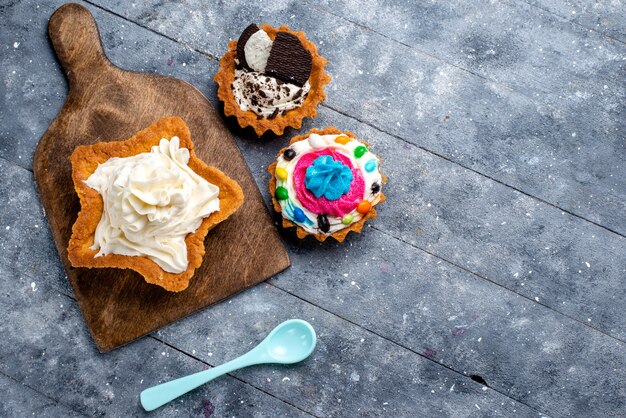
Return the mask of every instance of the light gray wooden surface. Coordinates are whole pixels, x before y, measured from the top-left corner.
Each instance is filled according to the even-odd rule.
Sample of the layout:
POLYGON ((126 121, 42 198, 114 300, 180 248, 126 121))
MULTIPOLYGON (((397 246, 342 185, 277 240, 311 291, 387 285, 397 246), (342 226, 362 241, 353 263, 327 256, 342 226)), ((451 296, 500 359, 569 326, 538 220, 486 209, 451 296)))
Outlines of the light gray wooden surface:
MULTIPOLYGON (((96 17, 108 57, 122 68, 174 76, 192 82, 217 106, 213 77, 228 40, 236 37, 249 22, 283 24, 305 31, 329 60, 328 72, 334 77, 318 118, 306 122, 301 130, 332 125, 358 133, 382 156, 388 199, 370 226, 341 245, 297 240, 290 231, 283 233, 294 266, 269 281, 109 354, 99 354, 89 337, 56 254, 32 178, 32 156, 38 140, 63 103, 67 86, 46 38, 47 19, 62 1, 28 1, 0 3, 1 94, 0 127, 0 316, 0 387, 4 393, 1 416, 140 416, 138 391, 152 384, 218 364, 243 352, 282 320, 296 316, 312 322, 319 334, 319 347, 307 362, 293 367, 258 367, 233 373, 157 411, 153 416, 618 416, 626 414, 626 327, 623 320, 626 307, 626 5, 623 1, 601 2, 534 0, 527 2, 454 1, 450 2, 368 1, 331 2, 293 1, 211 4, 200 1, 158 2, 96 1, 84 3, 96 17)), ((229 122, 269 207, 266 167, 295 131, 273 141, 257 140, 229 122)))

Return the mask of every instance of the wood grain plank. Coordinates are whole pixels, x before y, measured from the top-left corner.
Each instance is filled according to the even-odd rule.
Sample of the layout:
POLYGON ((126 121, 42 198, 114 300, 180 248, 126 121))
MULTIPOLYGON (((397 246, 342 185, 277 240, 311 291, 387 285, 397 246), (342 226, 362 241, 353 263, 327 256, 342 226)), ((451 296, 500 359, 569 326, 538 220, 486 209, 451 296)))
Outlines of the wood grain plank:
MULTIPOLYGON (((361 5, 355 2, 343 2, 335 7, 335 3, 324 1, 318 3, 327 11, 405 45, 433 56, 494 81, 500 82, 532 97, 540 93, 540 101, 587 86, 596 87, 602 81, 620 82, 616 72, 609 69, 620 69, 619 55, 624 53, 624 45, 574 24, 567 20, 521 1, 490 2, 485 0, 441 2, 431 2, 419 4, 398 0, 384 2, 369 0, 361 5), (546 68, 560 69, 560 71, 540 71, 546 68), (587 80, 590 73, 594 74, 594 80, 587 80)), ((564 8, 575 7, 562 2, 564 8)))
POLYGON ((29 2, 17 2, 0 9, 0 18, 3 23, 0 27, 0 39, 2 43, 2 53, 0 57, 4 82, 0 84, 0 104, 3 110, 0 114, 0 156, 19 166, 32 170, 33 155, 38 141, 63 105, 67 90, 67 84, 64 76, 60 70, 47 36, 48 19, 61 2, 52 4, 45 2, 35 5, 29 2))
MULTIPOLYGON (((626 308, 626 289, 623 284, 626 273, 626 239, 529 197, 454 164, 330 110, 322 110, 315 121, 307 122, 303 128, 333 124, 360 134, 382 158, 382 169, 390 178, 385 192, 390 201, 380 206, 379 216, 370 223, 376 228, 517 293, 534 302, 540 303, 621 340, 626 340, 626 330, 622 313, 626 308)), ((239 143, 246 148, 246 157, 261 166, 270 162, 280 146, 251 143, 244 140, 239 143)), ((261 167, 254 174, 260 188, 267 182, 268 176, 261 167)))
MULTIPOLYGON (((491 181, 405 143, 395 141, 385 134, 332 111, 322 110, 317 120, 305 123, 303 131, 314 125, 338 124, 363 136, 383 158, 383 169, 392 176, 387 189, 391 196, 390 205, 381 205, 379 217, 371 223, 374 227, 436 256, 441 260, 454 264, 527 298, 623 341, 626 337, 622 319, 623 302, 626 297, 623 280, 626 275, 626 239, 491 181)), ((262 164, 270 162, 280 146, 269 148, 267 144, 254 144, 240 139, 240 146, 246 147, 248 160, 261 161, 255 174, 259 188, 268 180, 262 164)))
POLYGON ((626 390, 621 383, 621 377, 626 371, 626 343, 618 341, 507 290, 490 283, 370 228, 366 234, 352 239, 349 246, 291 243, 293 268, 270 281, 286 291, 452 369, 484 381, 492 388, 535 409, 556 416, 617 416, 625 409, 626 390), (370 249, 373 245, 379 250, 373 253, 370 249))
POLYGON ((229 38, 237 37, 242 18, 267 21, 275 25, 287 22, 305 31, 322 46, 321 52, 330 60, 328 70, 335 79, 330 85, 327 103, 331 107, 430 150, 626 236, 626 218, 620 215, 626 211, 626 167, 618 156, 626 152, 620 133, 626 130, 626 120, 619 116, 626 111, 626 83, 617 75, 624 72, 626 46, 564 21, 526 4, 512 5, 500 2, 429 3, 418 8, 407 2, 381 7, 373 0, 367 6, 357 2, 344 2, 331 10, 383 31, 384 36, 321 10, 317 2, 309 4, 286 0, 272 5, 244 5, 234 2, 212 6, 196 1, 170 3, 152 2, 147 8, 132 8, 128 3, 119 1, 95 1, 99 5, 153 30, 205 52, 220 57, 229 38), (390 38, 400 36, 404 46, 390 38), (371 14, 367 10, 381 10, 385 12, 371 14))
MULTIPOLYGON (((620 115, 626 112, 626 84, 618 74, 624 73, 625 46, 519 2, 444 2, 419 5, 398 1, 385 4, 381 13, 368 14, 367 10, 377 9, 348 2, 332 8, 332 12, 405 44, 412 50, 422 51, 500 84, 505 87, 486 86, 492 93, 466 85, 463 77, 444 71, 445 76, 432 78, 435 88, 422 89, 415 102, 419 111, 404 113, 405 117, 417 116, 422 122, 398 121, 408 129, 394 129, 394 120, 381 124, 373 112, 362 112, 361 118, 417 144, 421 144, 455 161, 609 228, 624 235, 626 218, 623 217, 626 185, 618 179, 626 170, 622 161, 614 156, 624 153, 623 141, 618 139, 626 127, 620 115), (446 143, 428 143, 411 139, 411 132, 441 136, 446 143), (436 100, 437 112, 427 111, 431 100, 420 103, 422 96, 441 95, 447 104, 440 106, 436 100), (444 87, 447 82, 453 92, 461 87, 468 93, 452 98, 444 87), (506 87, 524 96, 506 95, 506 87), (437 89, 437 78, 442 82, 437 89)), ((388 61, 394 61, 397 54, 384 54, 385 48, 375 48, 388 61)), ((411 75, 401 70, 398 80, 409 80, 411 75)), ((371 67, 361 69, 372 74, 371 67)))
POLYGON ((0 374, 0 390, 4 401, 0 405, 0 416, 7 417, 29 416, 46 417, 57 416, 61 415, 68 418, 81 417, 86 417, 86 415, 77 412, 22 384, 1 373, 0 374))
MULTIPOLYGON (((267 328, 289 318, 303 318, 314 326, 318 335, 318 344, 310 359, 301 365, 287 369, 265 366, 237 371, 234 375, 315 415, 324 416, 412 416, 416 413, 425 416, 505 416, 550 414, 548 409, 530 408, 493 390, 477 383, 465 375, 441 366, 403 346, 392 343, 373 333, 267 284, 261 284, 208 312, 198 314, 158 332, 158 337, 186 351, 195 349, 198 357, 213 364, 218 364, 239 354, 243 347, 249 347, 261 340, 267 328), (216 321, 237 322, 228 331, 215 326, 216 321), (241 344, 224 344, 224 341, 237 341, 241 344)), ((381 308, 377 306, 369 306, 373 311, 381 308)))
POLYGON ((581 0, 569 0, 565 2, 556 0, 525 0, 527 3, 540 8, 591 30, 596 31, 626 43, 626 9, 622 2, 593 2, 581 0))

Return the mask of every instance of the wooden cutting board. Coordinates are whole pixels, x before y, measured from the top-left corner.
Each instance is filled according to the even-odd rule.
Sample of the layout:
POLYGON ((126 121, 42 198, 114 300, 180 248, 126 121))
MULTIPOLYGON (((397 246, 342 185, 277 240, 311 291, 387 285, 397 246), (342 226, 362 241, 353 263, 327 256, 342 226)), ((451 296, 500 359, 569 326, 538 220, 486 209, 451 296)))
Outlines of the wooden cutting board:
POLYGON ((52 15, 49 24, 49 36, 69 83, 69 94, 63 108, 40 140, 34 158, 35 177, 56 245, 81 310, 96 344, 101 351, 109 351, 268 278, 290 266, 288 256, 252 176, 231 134, 216 111, 201 92, 186 82, 172 78, 121 70, 109 62, 104 53, 94 19, 87 9, 77 4, 65 4, 52 15), (217 167, 239 183, 244 190, 245 202, 236 213, 209 233, 206 240, 206 254, 189 287, 180 293, 170 293, 159 287, 145 283, 141 276, 130 270, 72 268, 67 257, 67 247, 79 208, 79 201, 72 184, 70 156, 76 146, 104 141, 126 140, 136 132, 166 116, 180 116, 189 126, 197 155, 208 164, 217 167))

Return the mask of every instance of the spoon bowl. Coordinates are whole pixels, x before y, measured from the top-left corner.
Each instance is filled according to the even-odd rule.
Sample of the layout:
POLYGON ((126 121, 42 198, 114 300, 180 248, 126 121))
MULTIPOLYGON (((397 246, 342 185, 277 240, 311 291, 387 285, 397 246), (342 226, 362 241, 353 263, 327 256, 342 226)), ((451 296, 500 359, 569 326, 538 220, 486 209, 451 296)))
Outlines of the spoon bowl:
POLYGON ((299 362, 310 356, 316 345, 316 335, 312 326, 303 320, 293 319, 284 322, 275 328, 265 339, 261 344, 267 351, 273 362, 283 364, 290 364, 299 362))

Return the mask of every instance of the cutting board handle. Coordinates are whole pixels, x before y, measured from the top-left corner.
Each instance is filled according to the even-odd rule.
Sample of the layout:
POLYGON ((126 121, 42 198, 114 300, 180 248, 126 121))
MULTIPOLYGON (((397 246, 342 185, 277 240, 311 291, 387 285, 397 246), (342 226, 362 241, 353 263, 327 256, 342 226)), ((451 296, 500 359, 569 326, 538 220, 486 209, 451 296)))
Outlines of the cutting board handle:
POLYGON ((93 72, 106 71, 114 68, 104 53, 97 26, 92 14, 84 6, 73 3, 68 3, 63 5, 54 12, 49 21, 48 30, 49 36, 59 61, 67 76, 71 87, 79 87, 88 81, 97 79, 93 72))

